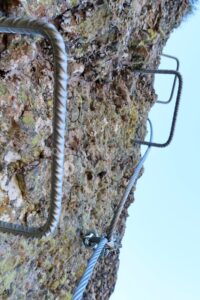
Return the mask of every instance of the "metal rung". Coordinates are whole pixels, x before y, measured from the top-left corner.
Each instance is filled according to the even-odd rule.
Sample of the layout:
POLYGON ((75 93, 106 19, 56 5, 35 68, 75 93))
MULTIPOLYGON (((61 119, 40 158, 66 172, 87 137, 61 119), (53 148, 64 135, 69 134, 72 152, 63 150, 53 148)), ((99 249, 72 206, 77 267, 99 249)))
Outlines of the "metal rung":
POLYGON ((135 70, 133 71, 138 73, 145 74, 162 74, 175 75, 178 80, 178 88, 175 105, 174 111, 172 119, 171 127, 170 131, 169 136, 166 142, 162 143, 149 142, 140 140, 134 140, 135 143, 145 145, 156 147, 165 147, 169 145, 173 138, 175 129, 176 123, 179 107, 181 97, 183 82, 181 74, 177 71, 173 70, 146 70, 140 69, 142 70, 135 70))
MULTIPOLYGON (((163 104, 169 104, 172 100, 174 93, 177 79, 177 75, 176 77, 175 75, 172 88, 170 96, 170 98, 166 101, 157 100, 156 103, 163 104)), ((179 68, 180 64, 178 58, 177 58, 174 56, 169 55, 165 54, 162 54, 163 57, 166 57, 172 59, 176 61, 176 71, 179 71, 179 68)))
POLYGON ((54 104, 53 111, 54 115, 53 120, 53 138, 52 165, 51 184, 50 205, 48 217, 45 224, 40 227, 31 227, 0 221, 0 232, 11 233, 17 235, 22 235, 28 237, 35 237, 39 238, 43 236, 48 236, 54 232, 58 224, 61 211, 62 192, 63 178, 64 156, 65 130, 67 99, 67 57, 65 49, 65 45, 62 37, 55 27, 55 26, 42 20, 30 18, 8 18, 2 17, 0 20, 0 33, 10 33, 26 35, 41 35, 47 39, 53 48, 54 64, 54 104))

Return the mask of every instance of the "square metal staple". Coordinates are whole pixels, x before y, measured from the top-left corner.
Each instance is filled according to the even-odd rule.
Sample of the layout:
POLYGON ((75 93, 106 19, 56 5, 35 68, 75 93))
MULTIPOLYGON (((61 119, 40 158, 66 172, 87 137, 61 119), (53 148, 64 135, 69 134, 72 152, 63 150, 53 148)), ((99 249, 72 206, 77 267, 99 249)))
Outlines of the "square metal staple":
POLYGON ((30 227, 18 224, 9 223, 9 222, 0 221, 0 232, 11 233, 17 235, 22 235, 28 237, 35 237, 40 238, 44 236, 47 236, 53 233, 58 225, 61 212, 62 200, 63 173, 64 163, 64 151, 65 137, 66 123, 67 101, 67 55, 65 49, 65 45, 62 37, 55 27, 55 26, 42 20, 30 18, 8 18, 2 17, 0 20, 0 33, 11 33, 25 35, 40 35, 47 39, 53 48, 54 66, 54 93, 53 116, 53 140, 51 185, 50 204, 48 216, 45 224, 40 227, 30 227))
MULTIPOLYGON (((175 76, 174 79, 170 95, 169 99, 165 101, 157 100, 156 103, 163 104, 168 104, 172 101, 175 89, 176 84, 177 76, 175 76)), ((180 62, 179 61, 177 57, 170 55, 165 54, 161 54, 161 56, 168 58, 175 61, 176 65, 176 69, 174 70, 179 71, 180 62)))
MULTIPOLYGON (((144 145, 163 148, 168 146, 171 142, 173 138, 175 130, 177 117, 178 115, 179 108, 181 97, 183 82, 181 74, 178 71, 174 70, 150 70, 140 69, 138 70, 134 70, 135 73, 146 74, 155 74, 174 75, 175 77, 174 82, 171 94, 173 95, 176 81, 176 77, 178 80, 178 87, 175 104, 173 115, 172 117, 171 126, 170 130, 169 135, 166 141, 162 143, 145 141, 136 139, 135 138, 134 143, 144 145)), ((169 102, 158 101, 160 102, 158 103, 166 104, 169 102)))

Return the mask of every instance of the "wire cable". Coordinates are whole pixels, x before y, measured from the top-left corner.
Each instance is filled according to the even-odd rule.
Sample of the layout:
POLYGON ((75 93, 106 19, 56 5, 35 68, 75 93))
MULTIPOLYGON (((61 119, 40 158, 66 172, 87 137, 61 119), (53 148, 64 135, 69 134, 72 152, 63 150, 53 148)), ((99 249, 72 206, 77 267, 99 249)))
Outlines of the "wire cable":
MULTIPOLYGON (((87 267, 74 293, 72 300, 81 300, 83 296, 85 290, 92 275, 94 269, 99 257, 106 246, 112 239, 118 223, 120 217, 126 203, 126 202, 131 190, 135 184, 136 181, 146 159, 150 151, 151 146, 148 146, 148 147, 135 169, 133 174, 130 179, 127 187, 120 203, 111 223, 111 225, 109 233, 107 238, 103 237, 98 244, 98 245, 91 258, 88 263, 87 267)), ((150 127, 150 142, 152 142, 153 138, 153 127, 151 122, 148 118, 148 120, 150 127)))
MULTIPOLYGON (((109 230, 108 240, 111 241, 114 233, 116 229, 119 219, 126 203, 126 202, 131 190, 135 184, 140 172, 142 168, 144 163, 148 156, 151 148, 151 146, 150 144, 142 157, 139 162, 134 171, 134 172, 131 177, 128 184, 123 196, 120 202, 117 210, 111 223, 110 232, 109 230)), ((148 118, 148 120, 150 127, 150 137, 149 142, 152 143, 153 137, 153 127, 151 122, 148 118)))
POLYGON ((73 296, 72 300, 81 300, 83 296, 83 294, 91 277, 95 266, 102 252, 108 241, 107 238, 102 238, 99 243, 97 247, 89 261, 86 269, 75 291, 73 296))

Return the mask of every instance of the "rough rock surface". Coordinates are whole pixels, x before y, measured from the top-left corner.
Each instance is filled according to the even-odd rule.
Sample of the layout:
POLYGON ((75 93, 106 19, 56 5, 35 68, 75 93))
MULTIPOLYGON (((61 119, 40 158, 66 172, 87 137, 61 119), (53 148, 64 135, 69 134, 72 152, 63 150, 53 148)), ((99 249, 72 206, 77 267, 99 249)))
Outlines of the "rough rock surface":
MULTIPOLYGON (((128 0, 106 1, 100 0, 90 1, 68 0, 24 0, 2 1, 0 3, 0 14, 10 16, 30 16, 43 17, 56 25, 65 39, 69 60, 69 79, 68 132, 66 132, 66 146, 63 208, 60 224, 55 237, 33 240, 0 233, 0 299, 71 299, 72 292, 83 272, 91 253, 82 243, 82 235, 91 229, 96 231, 99 235, 107 233, 115 210, 131 174, 140 157, 140 148, 133 143, 134 138, 144 138, 146 131, 146 121, 149 111, 156 99, 151 76, 134 74, 134 68, 158 67, 159 57, 172 29, 179 24, 183 16, 189 8, 188 0, 128 0)), ((52 66, 52 51, 47 42, 39 37, 26 37, 18 35, 2 35, 0 37, 0 219, 30 225, 42 224, 47 216, 50 186, 51 139, 52 125, 52 89, 53 85, 52 66)), ((86 292, 84 299, 108 299, 114 289, 119 261, 119 248, 101 259, 86 292)), ((128 205, 134 200, 132 193, 119 223, 116 238, 119 245, 123 236, 128 205)))

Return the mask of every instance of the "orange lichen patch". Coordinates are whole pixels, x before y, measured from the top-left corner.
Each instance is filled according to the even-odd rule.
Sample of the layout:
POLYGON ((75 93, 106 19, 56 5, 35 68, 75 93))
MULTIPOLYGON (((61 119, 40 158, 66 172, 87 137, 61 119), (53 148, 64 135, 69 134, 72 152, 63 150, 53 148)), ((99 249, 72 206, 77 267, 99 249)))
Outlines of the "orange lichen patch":
POLYGON ((4 221, 10 221, 12 219, 13 215, 12 216, 13 210, 12 211, 11 207, 9 207, 9 201, 8 197, 5 196, 3 202, 0 203, 0 219, 4 221))
POLYGON ((3 204, 1 205, 0 206, 0 214, 4 213, 8 211, 8 209, 7 205, 3 204))

